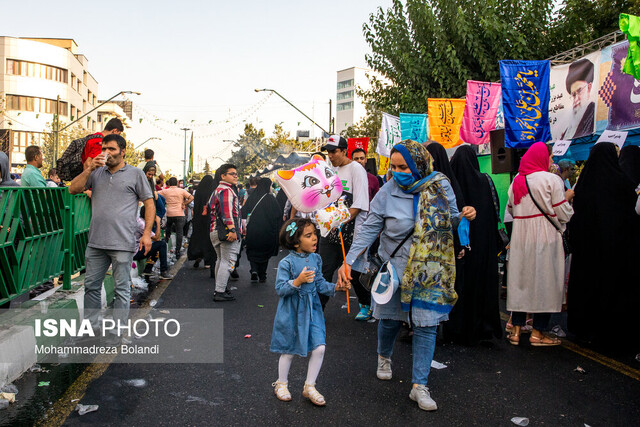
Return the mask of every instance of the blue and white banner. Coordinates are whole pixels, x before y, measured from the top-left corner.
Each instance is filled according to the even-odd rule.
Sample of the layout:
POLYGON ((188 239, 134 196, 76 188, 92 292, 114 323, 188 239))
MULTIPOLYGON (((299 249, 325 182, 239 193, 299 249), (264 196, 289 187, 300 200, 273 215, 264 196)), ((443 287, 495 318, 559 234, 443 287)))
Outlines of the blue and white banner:
POLYGON ((549 119, 549 107, 550 91, 549 87, 550 75, 550 61, 533 61, 501 60, 500 68, 505 127, 505 146, 513 148, 527 148, 535 142, 548 142, 551 138, 549 119))
POLYGON ((399 113, 400 119, 401 139, 404 140, 409 139, 421 143, 427 142, 427 114, 421 114, 399 113))

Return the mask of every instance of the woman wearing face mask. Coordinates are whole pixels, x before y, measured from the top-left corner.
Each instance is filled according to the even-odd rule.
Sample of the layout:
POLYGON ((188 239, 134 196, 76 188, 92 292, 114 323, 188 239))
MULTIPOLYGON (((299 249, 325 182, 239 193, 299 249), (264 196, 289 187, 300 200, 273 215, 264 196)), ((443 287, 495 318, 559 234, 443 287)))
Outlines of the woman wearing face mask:
MULTIPOLYGON (((446 176, 433 170, 433 160, 426 148, 414 141, 406 140, 393 147, 389 163, 394 178, 382 187, 371 203, 368 217, 355 239, 346 258, 348 266, 360 261, 360 257, 380 233, 379 257, 390 261, 397 274, 400 284, 390 301, 385 304, 373 304, 373 316, 380 320, 378 327, 378 379, 391 380, 391 356, 396 338, 404 321, 413 325, 413 387, 409 396, 421 409, 429 411, 437 409, 437 405, 430 396, 427 386, 427 381, 436 341, 436 330, 439 323, 448 319, 448 314, 458 298, 454 290, 455 274, 455 260, 452 229, 458 225, 461 214, 469 220, 475 219, 475 209, 465 206, 460 214, 456 205, 455 195, 446 176), (402 245, 394 257, 389 256, 407 236, 410 236, 402 245)), ((339 271, 339 283, 350 280, 343 266, 339 271)))

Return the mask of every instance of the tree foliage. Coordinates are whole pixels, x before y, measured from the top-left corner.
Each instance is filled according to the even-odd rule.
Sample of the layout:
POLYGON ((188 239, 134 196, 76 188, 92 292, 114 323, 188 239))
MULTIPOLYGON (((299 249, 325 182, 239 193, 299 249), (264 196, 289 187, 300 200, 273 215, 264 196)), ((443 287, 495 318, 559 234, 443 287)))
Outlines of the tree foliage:
POLYGON ((363 26, 363 34, 373 53, 365 56, 368 65, 391 81, 391 85, 371 77, 371 89, 363 95, 369 111, 384 111, 396 115, 400 112, 415 113, 427 112, 427 98, 456 98, 465 96, 467 80, 499 81, 499 59, 544 59, 614 31, 618 28, 618 14, 622 12, 637 14, 640 10, 640 0, 566 0, 560 4, 555 0, 522 0, 518 1, 488 0, 395 0, 388 10, 379 8, 363 26))
POLYGON ((263 129, 258 129, 252 124, 246 124, 244 131, 234 143, 234 150, 229 158, 226 162, 234 164, 237 168, 239 177, 242 182, 245 178, 259 170, 260 170, 273 163, 279 155, 287 155, 294 151, 307 152, 311 152, 315 151, 319 145, 318 141, 310 140, 299 142, 292 138, 290 132, 285 131, 281 124, 275 124, 273 134, 269 137, 265 137, 265 133, 263 129))

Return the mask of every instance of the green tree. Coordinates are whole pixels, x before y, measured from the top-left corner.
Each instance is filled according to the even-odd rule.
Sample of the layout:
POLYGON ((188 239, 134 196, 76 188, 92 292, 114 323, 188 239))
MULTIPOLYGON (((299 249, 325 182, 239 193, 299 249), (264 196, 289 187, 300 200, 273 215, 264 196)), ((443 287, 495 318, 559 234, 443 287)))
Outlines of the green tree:
POLYGON ((296 144, 295 139, 291 138, 290 132, 284 130, 281 124, 275 124, 274 129, 273 135, 265 141, 270 150, 274 153, 283 154, 287 153, 292 151, 296 144))
POLYGON ((395 0, 388 10, 379 8, 363 26, 363 34, 373 53, 365 56, 368 65, 388 79, 390 83, 371 77, 371 89, 364 94, 365 103, 377 110, 397 115, 399 112, 426 113, 428 98, 456 98, 465 96, 467 80, 499 81, 499 59, 543 59, 604 35, 617 29, 617 17, 620 12, 638 13, 639 0, 567 0, 560 4, 555 0, 504 1, 500 0, 395 0))
POLYGON ((203 169, 203 173, 204 175, 208 175, 211 174, 211 170, 210 166, 208 162, 208 160, 205 160, 204 168, 203 169))
POLYGON ((244 133, 240 135, 234 144, 235 149, 227 161, 227 163, 233 163, 237 168, 239 179, 242 181, 249 175, 269 164, 271 160, 271 151, 265 141, 265 134, 263 129, 258 129, 252 124, 245 124, 244 133))

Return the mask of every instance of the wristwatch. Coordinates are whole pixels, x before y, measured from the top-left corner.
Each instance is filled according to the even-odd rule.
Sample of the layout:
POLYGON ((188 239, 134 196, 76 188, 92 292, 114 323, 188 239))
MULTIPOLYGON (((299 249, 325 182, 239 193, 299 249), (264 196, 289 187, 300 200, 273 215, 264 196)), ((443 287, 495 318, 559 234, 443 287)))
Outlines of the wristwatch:
POLYGON ((236 229, 234 228, 233 228, 229 230, 229 233, 236 233, 236 229))

